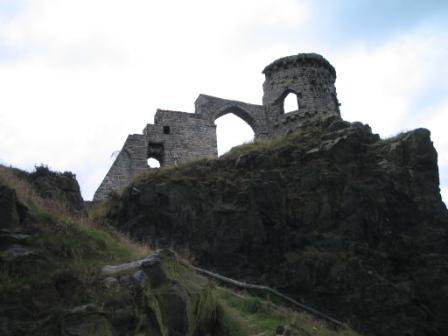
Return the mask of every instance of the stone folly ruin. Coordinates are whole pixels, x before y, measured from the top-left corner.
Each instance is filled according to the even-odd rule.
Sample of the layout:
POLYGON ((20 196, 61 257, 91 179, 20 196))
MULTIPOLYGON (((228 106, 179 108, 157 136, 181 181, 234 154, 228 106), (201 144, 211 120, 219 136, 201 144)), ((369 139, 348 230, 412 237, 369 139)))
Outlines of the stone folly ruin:
POLYGON ((279 137, 311 121, 332 116, 341 117, 335 87, 336 73, 334 67, 322 56, 311 52, 280 58, 263 69, 264 77, 262 105, 259 105, 219 98, 202 94, 195 100, 195 113, 164 110, 157 110, 154 119, 154 124, 148 124, 144 129, 142 134, 133 134, 128 136, 122 148, 94 196, 94 201, 104 200, 111 191, 122 191, 136 174, 148 169, 147 159, 153 158, 159 161, 161 167, 170 167, 186 161, 217 156, 217 141, 215 120, 228 113, 233 113, 249 124, 254 132, 255 139, 279 137), (284 104, 286 97, 291 94, 296 97, 298 110, 285 113, 284 104))

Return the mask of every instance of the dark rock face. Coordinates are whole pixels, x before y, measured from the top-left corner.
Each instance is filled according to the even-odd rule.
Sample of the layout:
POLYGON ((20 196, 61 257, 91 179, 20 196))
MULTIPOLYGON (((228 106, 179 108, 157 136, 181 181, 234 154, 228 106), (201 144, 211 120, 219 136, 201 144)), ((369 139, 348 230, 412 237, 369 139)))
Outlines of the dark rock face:
POLYGON ((66 172, 62 173, 50 171, 49 169, 44 166, 37 166, 35 172, 29 174, 27 177, 39 195, 43 198, 57 201, 63 203, 71 212, 81 212, 84 208, 84 202, 81 195, 80 188, 75 175, 70 172, 66 172))
POLYGON ((212 269, 229 276, 272 286, 348 323, 369 335, 448 335, 448 329, 448 242, 447 238, 448 214, 440 196, 436 153, 427 130, 419 129, 382 141, 366 125, 337 120, 324 122, 298 131, 279 143, 268 145, 254 145, 248 149, 242 148, 218 160, 206 161, 148 175, 133 184, 120 199, 110 202, 108 222, 140 240, 145 240, 157 246, 171 246, 179 250, 188 250, 201 266, 212 269))
POLYGON ((15 229, 19 226, 21 221, 25 215, 26 211, 24 207, 18 202, 17 197, 15 191, 5 186, 0 185, 0 229, 15 229))

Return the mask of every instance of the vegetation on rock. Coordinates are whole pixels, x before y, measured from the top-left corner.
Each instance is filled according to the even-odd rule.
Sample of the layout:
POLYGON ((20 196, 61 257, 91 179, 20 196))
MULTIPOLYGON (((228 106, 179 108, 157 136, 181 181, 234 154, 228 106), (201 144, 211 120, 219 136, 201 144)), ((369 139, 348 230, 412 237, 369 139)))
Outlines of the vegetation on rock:
POLYGON ((121 195, 115 195, 97 209, 103 222, 155 247, 173 246, 180 251, 187 251, 198 265, 230 277, 273 287, 351 325, 356 329, 371 335, 448 335, 448 299, 446 288, 448 281, 448 214, 440 195, 436 152, 432 144, 429 131, 418 129, 384 140, 372 133, 369 126, 335 119, 308 125, 282 139, 261 141, 239 147, 215 160, 201 160, 166 169, 152 170, 139 176, 121 195))

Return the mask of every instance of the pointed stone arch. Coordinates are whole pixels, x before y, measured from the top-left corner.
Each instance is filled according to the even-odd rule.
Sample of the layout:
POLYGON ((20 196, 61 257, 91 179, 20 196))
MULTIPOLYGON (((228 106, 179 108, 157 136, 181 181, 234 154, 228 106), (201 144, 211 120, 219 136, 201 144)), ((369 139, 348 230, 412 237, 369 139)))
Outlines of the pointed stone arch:
POLYGON ((233 114, 235 115, 244 121, 251 127, 255 134, 256 122, 254 119, 251 115, 251 113, 242 107, 237 105, 229 105, 223 107, 217 111, 215 115, 213 117, 213 122, 214 122, 219 118, 225 115, 229 114, 233 114))
POLYGON ((265 127, 266 129, 265 108, 261 105, 251 104, 238 101, 229 100, 202 94, 197 99, 195 103, 195 113, 207 119, 211 125, 214 125, 215 120, 226 114, 232 113, 240 118, 248 124, 252 129, 256 137, 266 132, 265 127))
POLYGON ((219 156, 224 154, 234 147, 247 143, 253 142, 255 137, 255 133, 253 125, 254 121, 247 112, 237 107, 230 107, 225 109, 224 109, 215 115, 216 117, 214 124, 216 128, 216 138, 217 152, 219 156))

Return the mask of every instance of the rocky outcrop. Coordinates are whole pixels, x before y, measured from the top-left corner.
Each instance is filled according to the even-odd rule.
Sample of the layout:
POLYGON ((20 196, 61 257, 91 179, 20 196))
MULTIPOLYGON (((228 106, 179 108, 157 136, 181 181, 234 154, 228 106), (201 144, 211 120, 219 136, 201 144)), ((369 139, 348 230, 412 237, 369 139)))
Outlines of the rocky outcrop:
POLYGON ((162 250, 144 259, 126 264, 104 267, 102 272, 108 276, 103 281, 107 298, 103 303, 101 310, 97 308, 95 304, 85 305, 73 308, 69 315, 69 323, 64 328, 73 330, 69 335, 97 335, 91 323, 92 315, 96 316, 95 321, 108 331, 105 335, 128 335, 132 334, 151 335, 200 335, 210 333, 217 325, 217 304, 206 285, 206 280, 194 276, 192 271, 186 266, 181 264, 174 253, 168 250, 162 250), (185 277, 189 278, 189 282, 185 281, 185 277))
MULTIPOLYGON (((33 188, 27 184, 29 174, 16 170, 2 167, 0 174, 0 336, 28 335, 39 336, 116 336, 120 335, 161 336, 234 336, 272 334, 276 326, 284 326, 290 336, 307 335, 359 335, 344 327, 333 330, 333 324, 328 324, 309 315, 294 312, 252 296, 220 287, 197 273, 197 269, 170 250, 151 251, 147 246, 138 245, 113 231, 101 229, 86 217, 73 216, 56 203, 48 202, 37 196, 33 188)), ((311 310, 315 317, 323 317, 311 310)), ((210 273, 201 269, 202 274, 210 273)))
POLYGON ((239 148, 217 160, 205 160, 175 168, 149 173, 132 184, 120 198, 110 199, 106 222, 130 234, 136 239, 146 241, 156 246, 170 246, 190 253, 201 266, 229 276, 274 287, 341 320, 370 335, 448 335, 448 294, 446 285, 448 281, 448 213, 440 197, 437 158, 428 130, 418 129, 382 141, 367 125, 329 119, 301 129, 281 140, 261 142, 239 148))
POLYGON ((2 307, 0 307, 0 330, 3 335, 16 335, 21 331, 28 335, 62 335, 79 336, 146 335, 150 336, 163 335, 202 335, 211 334, 219 330, 219 307, 205 279, 194 274, 187 265, 180 263, 175 254, 165 249, 139 262, 132 263, 132 267, 120 265, 114 267, 106 266, 103 270, 105 275, 102 287, 98 284, 102 294, 92 299, 92 303, 75 305, 78 300, 69 297, 75 295, 85 295, 94 289, 83 288, 80 280, 68 276, 55 278, 53 283, 50 277, 45 286, 24 288, 15 295, 2 295, 2 307), (66 289, 75 293, 65 292, 66 289))
POLYGON ((61 173, 52 171, 45 166, 36 166, 35 171, 29 174, 28 178, 31 184, 42 198, 57 201, 57 202, 65 205, 70 212, 79 213, 84 210, 84 202, 81 194, 79 185, 75 175, 70 172, 65 172, 61 173))
POLYGON ((97 264, 102 264, 105 255, 110 260, 120 259, 119 252, 129 254, 117 242, 105 240, 105 234, 97 231, 89 234, 82 228, 53 222, 54 218, 40 209, 36 218, 35 208, 31 210, 19 200, 15 190, 0 183, 0 334, 5 336, 22 335, 106 336, 119 335, 146 335, 150 336, 181 335, 227 335, 220 322, 220 307, 207 280, 194 272, 186 262, 182 262, 174 253, 168 250, 161 250, 143 259, 122 264, 102 266, 102 270, 92 268, 97 264))
POLYGON ((16 193, 14 190, 6 186, 0 184, 0 229, 9 229, 14 230, 21 226, 25 219, 27 212, 26 208, 18 201, 16 193))
POLYGON ((5 266, 1 263, 2 259, 14 262, 18 268, 24 261, 33 258, 33 252, 27 247, 30 236, 30 231, 28 211, 27 207, 22 204, 18 199, 15 191, 8 187, 0 184, 0 266, 5 266))

